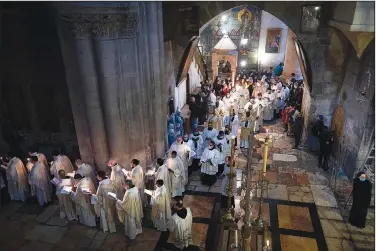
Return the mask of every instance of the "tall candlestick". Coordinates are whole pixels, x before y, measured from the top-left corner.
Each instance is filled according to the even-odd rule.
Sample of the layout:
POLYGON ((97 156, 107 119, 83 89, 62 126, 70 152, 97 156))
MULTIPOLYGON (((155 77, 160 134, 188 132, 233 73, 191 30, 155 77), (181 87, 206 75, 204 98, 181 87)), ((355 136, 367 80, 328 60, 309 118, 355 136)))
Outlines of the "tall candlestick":
POLYGON ((268 135, 265 139, 264 157, 263 170, 263 176, 267 175, 266 174, 267 163, 268 149, 269 139, 268 135))
POLYGON ((236 229, 235 232, 235 247, 238 247, 238 234, 236 229))

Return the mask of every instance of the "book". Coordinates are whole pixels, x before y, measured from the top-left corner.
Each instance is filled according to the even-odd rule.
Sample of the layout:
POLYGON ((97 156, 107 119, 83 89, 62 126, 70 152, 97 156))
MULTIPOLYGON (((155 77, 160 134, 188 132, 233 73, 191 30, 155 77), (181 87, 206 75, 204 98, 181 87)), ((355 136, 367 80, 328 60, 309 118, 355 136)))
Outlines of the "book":
POLYGON ((146 172, 146 176, 154 176, 155 172, 154 170, 149 170, 146 172))
POLYGON ((116 194, 111 192, 108 192, 108 196, 109 198, 117 200, 116 194))
POLYGON ((64 186, 62 190, 61 191, 62 194, 70 194, 72 191, 72 187, 68 186, 64 186))
POLYGON ((91 204, 93 204, 94 205, 98 203, 98 198, 94 193, 91 197, 91 204))
POLYGON ((92 195, 90 194, 92 194, 90 190, 87 188, 83 188, 81 189, 84 194, 92 195))
POLYGON ((153 191, 146 189, 144 189, 144 193, 145 193, 151 196, 153 195, 153 191))
POLYGON ((61 185, 59 184, 63 182, 61 181, 57 178, 53 178, 53 179, 49 181, 56 186, 57 186, 61 185))
POLYGON ((69 177, 68 179, 62 179, 60 185, 67 186, 72 186, 73 184, 72 185, 72 181, 69 177))
POLYGON ((122 169, 123 174, 127 177, 128 176, 130 175, 130 172, 124 169, 122 169))
POLYGON ((73 173, 67 173, 66 176, 73 178, 74 178, 75 172, 71 172, 73 173))

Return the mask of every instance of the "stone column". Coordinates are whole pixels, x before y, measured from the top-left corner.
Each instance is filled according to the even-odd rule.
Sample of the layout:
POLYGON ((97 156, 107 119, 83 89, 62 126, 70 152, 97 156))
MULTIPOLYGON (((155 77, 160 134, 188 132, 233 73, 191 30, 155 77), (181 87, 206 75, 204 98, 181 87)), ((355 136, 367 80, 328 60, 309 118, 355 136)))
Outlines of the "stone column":
MULTIPOLYGON (((150 164, 155 157, 163 157, 165 150, 165 135, 167 130, 165 120, 167 109, 164 100, 167 100, 168 91, 165 87, 164 64, 164 48, 162 28, 162 7, 161 3, 126 2, 118 3, 105 2, 100 4, 82 3, 58 4, 60 20, 60 30, 68 29, 74 34, 62 33, 62 43, 70 44, 71 48, 66 47, 72 56, 79 63, 73 70, 77 76, 84 94, 85 108, 93 154, 97 163, 105 160, 109 156, 118 160, 120 164, 127 166, 132 158, 140 159, 142 165, 150 164)), ((70 59, 64 59, 67 68, 70 59)))

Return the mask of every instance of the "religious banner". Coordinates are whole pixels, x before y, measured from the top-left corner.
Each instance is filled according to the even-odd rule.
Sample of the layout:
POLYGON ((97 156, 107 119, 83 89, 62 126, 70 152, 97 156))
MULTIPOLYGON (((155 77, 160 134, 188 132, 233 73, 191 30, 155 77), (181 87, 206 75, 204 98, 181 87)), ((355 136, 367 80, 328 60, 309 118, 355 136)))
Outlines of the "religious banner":
POLYGON ((199 31, 200 27, 199 20, 199 7, 197 6, 192 6, 190 7, 178 8, 178 13, 179 17, 178 26, 180 29, 181 35, 195 36, 199 36, 199 31))
POLYGON ((282 33, 282 29, 278 28, 273 28, 271 29, 267 29, 265 53, 278 53, 280 52, 280 48, 282 33))

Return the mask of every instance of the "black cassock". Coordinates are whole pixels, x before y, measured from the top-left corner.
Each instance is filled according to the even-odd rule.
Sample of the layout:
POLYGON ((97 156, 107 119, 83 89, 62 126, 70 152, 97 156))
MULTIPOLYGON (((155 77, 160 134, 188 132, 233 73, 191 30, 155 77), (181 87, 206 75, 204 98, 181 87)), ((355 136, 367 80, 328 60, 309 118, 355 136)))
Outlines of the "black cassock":
POLYGON ((365 182, 360 181, 359 178, 355 178, 353 182, 353 202, 352 207, 350 212, 349 221, 352 225, 360 228, 364 228, 366 220, 367 210, 370 205, 372 193, 372 185, 370 181, 368 180, 363 181, 365 182))

